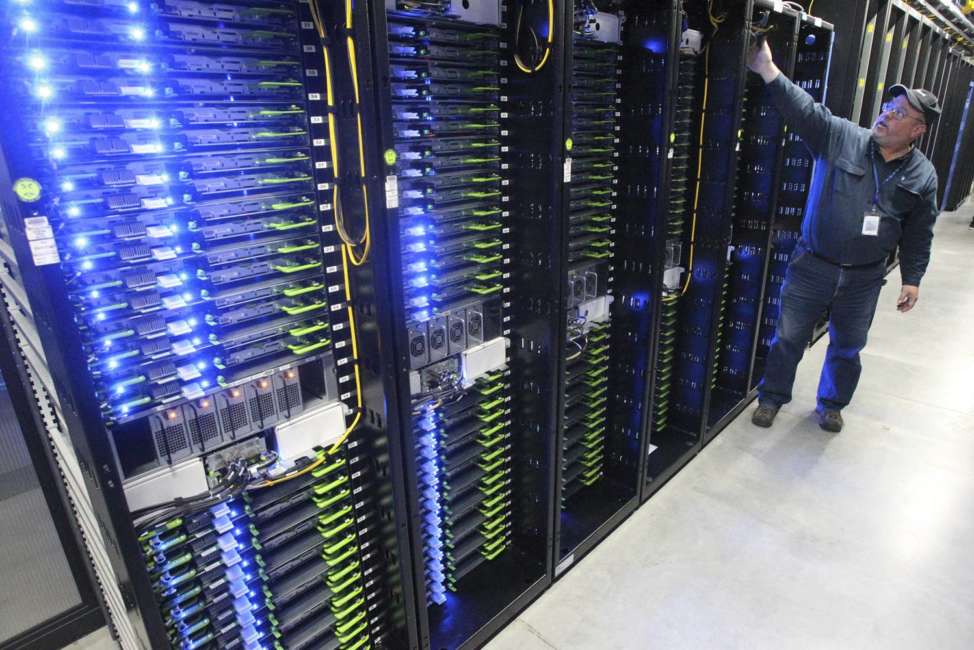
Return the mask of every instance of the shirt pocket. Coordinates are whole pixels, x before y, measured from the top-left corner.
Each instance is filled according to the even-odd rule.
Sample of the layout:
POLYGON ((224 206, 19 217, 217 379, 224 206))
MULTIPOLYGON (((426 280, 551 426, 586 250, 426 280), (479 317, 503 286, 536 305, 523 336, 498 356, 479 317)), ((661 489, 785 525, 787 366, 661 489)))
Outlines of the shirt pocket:
POLYGON ((913 189, 903 182, 897 183, 889 199, 889 209, 883 212, 890 218, 894 218, 902 223, 906 218, 915 208, 921 199, 920 193, 913 189))
POLYGON ((843 203, 839 209, 850 209, 855 210, 860 207, 862 194, 864 190, 864 182, 866 171, 865 167, 849 160, 840 158, 835 161, 833 175, 833 194, 844 197, 843 203), (854 203, 850 204, 845 201, 855 199, 854 203))

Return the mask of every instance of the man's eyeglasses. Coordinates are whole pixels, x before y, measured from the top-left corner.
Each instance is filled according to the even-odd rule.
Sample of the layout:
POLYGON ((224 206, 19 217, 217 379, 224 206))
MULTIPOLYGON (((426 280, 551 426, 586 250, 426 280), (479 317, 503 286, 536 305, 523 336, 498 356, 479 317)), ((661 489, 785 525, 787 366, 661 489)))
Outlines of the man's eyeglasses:
POLYGON ((881 113, 890 115, 897 121, 907 118, 914 119, 922 123, 926 121, 908 114, 905 110, 897 106, 894 102, 890 101, 891 102, 884 103, 881 108, 881 113))

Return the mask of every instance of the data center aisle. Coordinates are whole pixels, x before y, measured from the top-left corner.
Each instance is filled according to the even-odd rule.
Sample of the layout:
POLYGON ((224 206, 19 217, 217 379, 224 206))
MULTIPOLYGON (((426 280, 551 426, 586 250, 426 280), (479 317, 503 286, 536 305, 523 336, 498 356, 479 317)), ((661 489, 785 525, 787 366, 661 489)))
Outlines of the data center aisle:
POLYGON ((884 291, 864 359, 864 371, 856 401, 845 413, 846 429, 837 436, 820 431, 810 414, 826 340, 813 347, 799 371, 795 401, 783 410, 770 432, 751 426, 749 408, 676 477, 490 644, 488 650, 568 648, 790 648, 958 648, 974 648, 974 565, 969 558, 974 542, 974 463, 974 231, 967 230, 974 208, 970 206, 939 218, 931 268, 922 286, 920 306, 908 316, 894 311, 900 272, 894 271, 884 291))

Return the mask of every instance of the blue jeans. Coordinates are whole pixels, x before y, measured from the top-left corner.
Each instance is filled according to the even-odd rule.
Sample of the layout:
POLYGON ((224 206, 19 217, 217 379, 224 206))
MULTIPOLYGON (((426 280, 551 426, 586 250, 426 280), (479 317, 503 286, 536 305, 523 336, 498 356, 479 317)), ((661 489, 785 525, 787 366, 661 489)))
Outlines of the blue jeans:
POLYGON ((800 241, 791 259, 781 291, 781 311, 774 339, 768 355, 764 376, 758 388, 760 403, 782 405, 790 401, 797 367, 809 343, 815 325, 826 311, 830 311, 829 331, 830 341, 818 388, 818 405, 820 409, 840 410, 850 403, 861 373, 860 352, 865 345, 885 276, 885 261, 869 267, 843 268, 816 257, 800 241))

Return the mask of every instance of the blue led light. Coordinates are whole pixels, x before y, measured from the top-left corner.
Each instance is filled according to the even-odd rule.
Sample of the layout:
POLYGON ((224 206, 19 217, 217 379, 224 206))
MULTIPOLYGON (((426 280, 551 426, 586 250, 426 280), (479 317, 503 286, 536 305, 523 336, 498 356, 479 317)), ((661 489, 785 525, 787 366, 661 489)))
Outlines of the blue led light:
POLYGON ((117 369, 119 365, 118 361, 115 359, 110 359, 108 363, 108 368, 112 370, 117 369))
POLYGON ((137 3, 135 2, 128 2, 126 6, 130 14, 135 14, 139 12, 139 7, 137 3))
POLYGON ((71 181, 64 181, 61 185, 61 190, 65 192, 70 192, 75 190, 75 184, 71 181))
POLYGON ((92 269, 94 265, 93 264, 90 260, 86 260, 82 262, 81 267, 84 270, 90 270, 92 269))
POLYGON ((53 89, 49 85, 45 84, 40 84, 35 90, 36 96, 42 100, 50 99, 53 95, 53 89))
POLYGON ((96 317, 96 320, 100 322, 106 320, 106 314, 103 312, 99 312, 96 317))
POLYGON ((129 37, 133 40, 138 41, 142 41, 146 38, 146 33, 144 28, 140 26, 132 26, 128 31, 129 37))
POLYGON ((80 216, 81 212, 80 208, 76 206, 69 206, 66 212, 69 217, 76 217, 80 216))
POLYGON ((63 124, 58 118, 52 117, 46 119, 43 124, 43 129, 46 135, 50 136, 58 133, 62 130, 63 124))
MULTIPOLYGON (((77 248, 82 249, 88 246, 89 242, 88 238, 84 236, 78 236, 74 241, 74 246, 77 248)), ((78 216, 76 215, 70 215, 72 216, 78 216)), ((68 213, 70 214, 70 209, 68 213)))
POLYGON ((56 147, 51 150, 51 157, 57 160, 62 160, 66 158, 67 154, 66 150, 62 147, 56 147))
POLYGON ((120 395, 124 394, 125 390, 125 387, 121 385, 117 385, 115 388, 115 393, 116 395, 120 395))
POLYGON ((38 24, 32 17, 28 16, 23 16, 18 23, 19 28, 26 33, 35 33, 38 29, 38 24))
POLYGON ((44 56, 38 53, 34 53, 29 55, 26 61, 28 68, 35 71, 43 71, 47 66, 47 61, 44 56))

